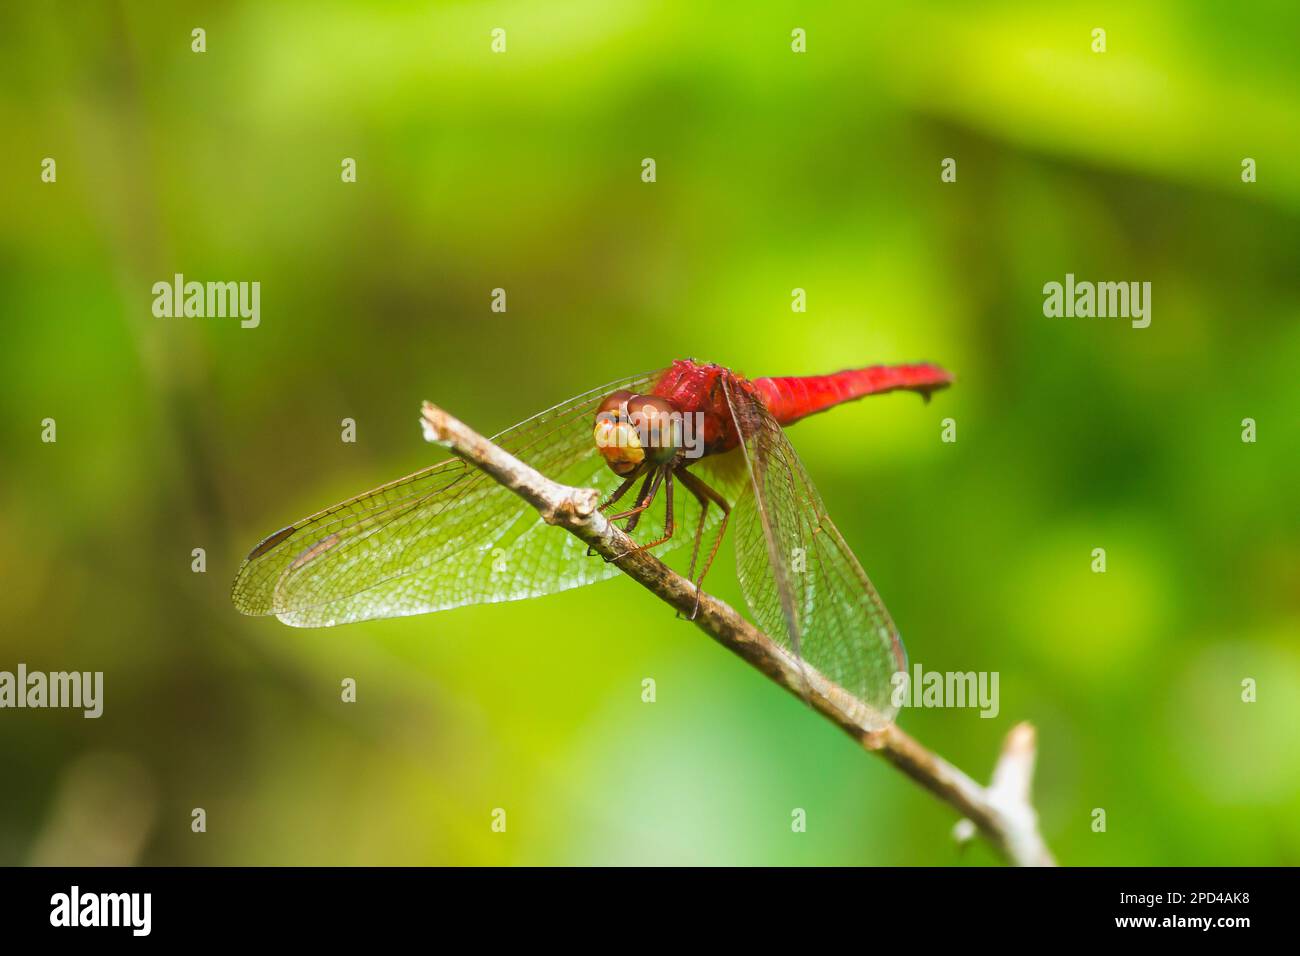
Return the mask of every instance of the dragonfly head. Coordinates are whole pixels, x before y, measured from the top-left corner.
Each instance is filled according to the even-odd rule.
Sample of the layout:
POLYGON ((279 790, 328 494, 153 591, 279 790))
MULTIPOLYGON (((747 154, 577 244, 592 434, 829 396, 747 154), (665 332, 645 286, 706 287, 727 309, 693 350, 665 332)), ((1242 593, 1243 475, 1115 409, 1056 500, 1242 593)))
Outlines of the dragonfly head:
POLYGON ((670 462, 682 447, 682 415, 674 402, 658 396, 634 394, 626 390, 619 390, 606 397, 597 410, 593 437, 598 449, 608 465, 617 475, 629 475, 644 463, 664 465, 670 462))

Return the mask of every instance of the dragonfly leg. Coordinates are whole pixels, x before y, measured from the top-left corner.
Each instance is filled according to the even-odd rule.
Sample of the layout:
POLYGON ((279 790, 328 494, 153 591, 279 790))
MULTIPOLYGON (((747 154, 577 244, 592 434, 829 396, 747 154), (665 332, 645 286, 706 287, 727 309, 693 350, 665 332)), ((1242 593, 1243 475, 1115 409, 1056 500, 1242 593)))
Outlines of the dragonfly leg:
MULTIPOLYGON (((674 530, 673 483, 672 468, 670 464, 658 470, 654 475, 654 483, 638 508, 627 514, 636 514, 628 523, 627 532, 634 527, 636 519, 650 504, 656 495, 661 484, 665 487, 666 510, 664 535, 657 540, 633 547, 609 559, 615 561, 635 551, 648 550, 664 543, 673 537, 674 530)), ((614 520, 623 516, 614 516, 609 520, 614 520)))
MULTIPOLYGON (((636 468, 611 494, 598 508, 599 512, 604 512, 624 497, 642 473, 644 464, 636 468)), ((595 553, 589 545, 586 553, 586 557, 592 557, 595 553)))
POLYGON ((701 513, 697 529, 689 575, 696 583, 696 600, 690 619, 694 620, 698 613, 702 583, 714 560, 724 535, 730 515, 731 507, 724 497, 697 476, 688 472, 683 467, 677 474, 683 485, 694 495, 701 506, 701 513), (707 514, 708 505, 711 500, 722 509, 722 520, 711 549, 698 578, 694 580, 694 573, 707 514))
POLYGON ((672 538, 675 528, 673 498, 673 477, 671 468, 665 468, 663 472, 666 510, 664 532, 662 537, 654 541, 639 546, 636 550, 645 550, 656 547, 666 542, 672 538))
POLYGON ((598 510, 603 512, 622 498, 628 492, 642 472, 642 466, 638 466, 611 494, 604 502, 600 504, 598 510))
POLYGON ((695 571, 710 502, 709 499, 689 484, 683 473, 683 483, 696 499, 700 506, 701 510, 696 530, 688 574, 688 579, 694 580, 695 571))
MULTIPOLYGON (((630 534, 635 528, 642 513, 649 508, 657 494, 660 485, 667 471, 661 468, 648 473, 638 498, 637 506, 629 510, 607 517, 611 523, 625 518, 629 519, 624 529, 625 534, 630 534)), ((635 548, 605 559, 606 563, 618 560, 635 548)), ((588 547, 588 555, 592 553, 588 547)))
POLYGON ((650 507, 658 491, 659 486, 663 479, 664 472, 660 469, 647 474, 641 491, 638 497, 638 504, 633 508, 608 517, 611 522, 626 518, 630 519, 624 530, 630 534, 635 528, 641 514, 650 507))

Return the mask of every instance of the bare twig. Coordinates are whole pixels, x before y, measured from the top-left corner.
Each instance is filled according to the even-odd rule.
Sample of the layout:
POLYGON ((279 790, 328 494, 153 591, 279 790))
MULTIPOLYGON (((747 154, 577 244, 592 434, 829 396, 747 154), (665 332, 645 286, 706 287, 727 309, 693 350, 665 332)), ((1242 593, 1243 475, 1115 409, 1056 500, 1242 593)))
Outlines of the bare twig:
MULTIPOLYGON (((890 723, 880 729, 864 703, 795 658, 728 605, 707 594, 701 594, 694 624, 788 691, 807 702, 871 752, 880 756, 963 815, 955 834, 961 842, 981 832, 1008 861, 1018 865, 1054 865, 1054 861, 1037 828, 1037 817, 1029 798, 1036 748, 1034 727, 1023 722, 1009 732, 990 787, 985 788, 890 723)), ((607 559, 625 554, 617 563, 622 572, 689 617, 697 602, 694 585, 647 552, 630 550, 633 542, 598 510, 599 492, 556 483, 519 460, 438 407, 426 402, 421 410, 425 438, 444 446, 526 500, 547 523, 566 529, 607 559)))

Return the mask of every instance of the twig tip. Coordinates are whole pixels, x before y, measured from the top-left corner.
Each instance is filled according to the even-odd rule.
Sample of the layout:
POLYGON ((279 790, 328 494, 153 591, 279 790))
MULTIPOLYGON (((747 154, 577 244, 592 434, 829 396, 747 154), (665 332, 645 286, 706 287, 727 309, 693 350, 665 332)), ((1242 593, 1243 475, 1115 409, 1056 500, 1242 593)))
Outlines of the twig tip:
POLYGON ((420 422, 424 439, 430 443, 446 444, 447 440, 445 436, 446 413, 435 405, 427 400, 422 403, 420 422))

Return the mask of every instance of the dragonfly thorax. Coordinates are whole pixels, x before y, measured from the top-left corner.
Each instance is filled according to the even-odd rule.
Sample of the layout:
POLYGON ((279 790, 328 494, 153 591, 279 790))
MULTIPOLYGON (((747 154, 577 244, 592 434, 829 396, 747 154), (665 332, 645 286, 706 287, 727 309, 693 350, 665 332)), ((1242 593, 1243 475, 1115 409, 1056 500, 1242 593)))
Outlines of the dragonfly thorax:
POLYGON ((617 475, 629 475, 645 464, 668 465, 682 448, 682 414, 673 401, 659 396, 635 394, 622 389, 608 396, 597 410, 593 435, 597 447, 605 461, 617 475))

